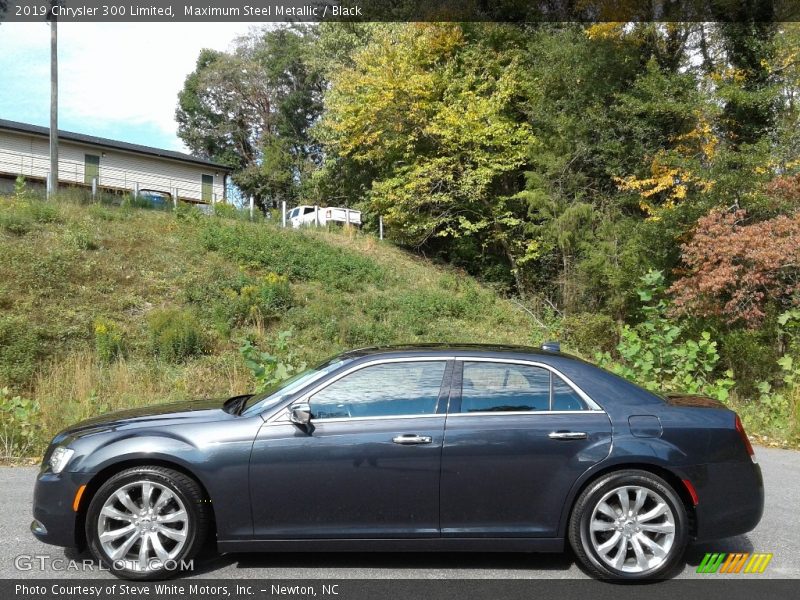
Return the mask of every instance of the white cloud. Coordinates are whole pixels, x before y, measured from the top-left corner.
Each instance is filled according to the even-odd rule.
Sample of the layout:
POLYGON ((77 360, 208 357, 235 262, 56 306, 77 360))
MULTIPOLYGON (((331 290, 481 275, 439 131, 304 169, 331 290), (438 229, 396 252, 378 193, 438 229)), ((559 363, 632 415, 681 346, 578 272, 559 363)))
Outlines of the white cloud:
MULTIPOLYGON (((187 74, 193 70, 199 51, 204 47, 222 50, 228 50, 234 38, 247 32, 251 25, 244 23, 59 23, 59 81, 60 115, 71 122, 90 123, 94 126, 81 129, 88 132, 104 125, 118 129, 140 126, 157 129, 180 150, 182 144, 175 136, 176 125, 174 119, 177 96, 187 74)), ((49 90, 49 28, 41 23, 5 23, 0 29, 0 71, 4 62, 17 62, 12 79, 0 85, 0 96, 16 89, 14 103, 30 94, 35 94, 37 102, 47 104, 50 97, 40 98, 44 89, 49 90)))

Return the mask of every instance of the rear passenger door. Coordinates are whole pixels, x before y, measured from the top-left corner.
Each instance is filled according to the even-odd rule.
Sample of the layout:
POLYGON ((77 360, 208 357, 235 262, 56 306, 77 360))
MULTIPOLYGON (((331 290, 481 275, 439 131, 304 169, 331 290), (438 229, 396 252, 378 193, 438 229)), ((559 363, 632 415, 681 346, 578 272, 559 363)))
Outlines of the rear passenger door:
POLYGON ((564 501, 575 480, 590 467, 607 456, 611 443, 611 427, 607 415, 569 381, 546 365, 525 361, 464 358, 456 363, 442 449, 441 504, 442 537, 556 537, 564 501))

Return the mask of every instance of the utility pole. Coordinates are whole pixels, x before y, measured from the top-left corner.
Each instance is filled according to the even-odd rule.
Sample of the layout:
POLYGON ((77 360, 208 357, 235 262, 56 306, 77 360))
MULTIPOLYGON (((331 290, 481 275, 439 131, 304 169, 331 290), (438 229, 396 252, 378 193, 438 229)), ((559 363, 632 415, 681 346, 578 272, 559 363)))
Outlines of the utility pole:
POLYGON ((57 0, 51 2, 49 21, 50 19, 51 65, 51 90, 50 113, 50 136, 49 141, 50 163, 50 175, 48 183, 48 197, 52 197, 57 193, 58 187, 58 68, 57 35, 57 18, 53 13, 53 9, 60 4, 57 0))

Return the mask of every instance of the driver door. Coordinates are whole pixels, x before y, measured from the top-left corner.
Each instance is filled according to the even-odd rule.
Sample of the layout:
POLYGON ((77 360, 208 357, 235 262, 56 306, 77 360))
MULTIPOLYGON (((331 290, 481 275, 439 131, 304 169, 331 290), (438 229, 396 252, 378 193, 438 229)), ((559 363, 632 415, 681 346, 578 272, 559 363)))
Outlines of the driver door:
POLYGON ((291 423, 286 415, 262 426, 255 442, 251 459, 250 483, 255 539, 314 539, 439 537, 439 489, 441 452, 444 434, 445 414, 452 361, 411 359, 378 361, 357 366, 323 384, 297 402, 309 402, 312 418, 306 427, 291 423))

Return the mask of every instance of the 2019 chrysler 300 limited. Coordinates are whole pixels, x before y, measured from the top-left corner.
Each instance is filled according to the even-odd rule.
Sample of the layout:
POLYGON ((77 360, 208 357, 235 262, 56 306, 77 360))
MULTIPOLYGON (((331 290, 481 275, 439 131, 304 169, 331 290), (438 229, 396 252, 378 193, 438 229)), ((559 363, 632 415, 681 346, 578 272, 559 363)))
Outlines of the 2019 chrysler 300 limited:
POLYGON ((664 578, 680 563, 687 542, 733 536, 754 529, 763 514, 763 483, 750 443, 736 414, 714 400, 693 396, 659 397, 592 365, 557 351, 515 347, 429 345, 365 349, 344 353, 266 393, 233 397, 225 401, 164 405, 112 414, 86 421, 56 435, 46 453, 35 489, 33 533, 45 543, 89 548, 94 557, 120 577, 150 580, 172 574, 171 565, 192 559, 208 536, 215 537, 218 551, 562 551, 567 540, 586 569, 600 578, 664 578))

